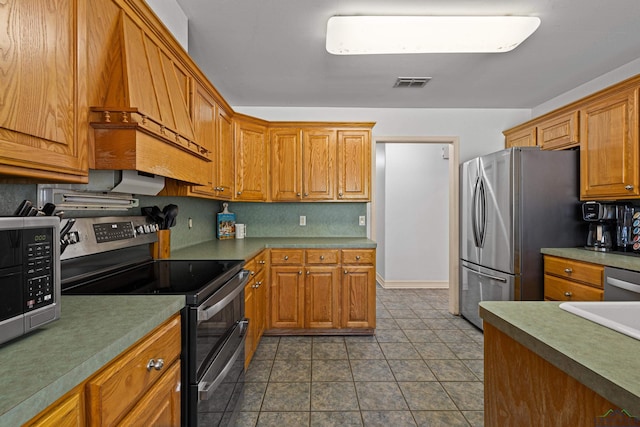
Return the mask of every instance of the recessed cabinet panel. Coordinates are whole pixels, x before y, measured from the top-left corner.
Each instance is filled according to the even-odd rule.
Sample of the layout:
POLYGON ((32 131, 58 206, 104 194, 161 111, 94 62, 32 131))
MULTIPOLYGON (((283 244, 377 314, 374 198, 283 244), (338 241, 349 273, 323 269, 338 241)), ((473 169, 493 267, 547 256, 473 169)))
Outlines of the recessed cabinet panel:
POLYGON ((364 201, 369 200, 370 183, 371 173, 371 150, 369 133, 364 131, 357 131, 338 131, 338 138, 337 142, 338 150, 338 200, 360 200, 364 201))
POLYGON ((235 123, 235 151, 236 169, 235 192, 234 199, 241 201, 267 201, 267 185, 268 157, 266 131, 266 127, 248 122, 242 119, 238 119, 235 123))
POLYGON ((298 201, 302 198, 301 181, 302 168, 301 159, 301 135, 299 129, 293 128, 291 129, 272 129, 270 134, 271 162, 271 198, 275 201, 298 201))
POLYGON ((638 143, 638 89, 633 89, 590 103, 581 110, 581 189, 581 199, 585 200, 596 199, 616 199, 632 198, 640 196, 640 183, 638 161, 639 152, 638 143))
POLYGON ((303 130, 303 197, 307 200, 333 200, 335 197, 336 185, 336 132, 332 130, 303 130))

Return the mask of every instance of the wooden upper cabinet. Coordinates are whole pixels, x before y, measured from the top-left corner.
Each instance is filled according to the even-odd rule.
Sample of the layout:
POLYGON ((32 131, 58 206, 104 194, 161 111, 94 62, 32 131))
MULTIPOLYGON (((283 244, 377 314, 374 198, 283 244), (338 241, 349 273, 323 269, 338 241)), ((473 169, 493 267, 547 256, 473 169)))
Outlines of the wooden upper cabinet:
POLYGON ((271 160, 271 200, 276 201, 304 201, 333 200, 335 196, 337 170, 336 165, 336 130, 319 127, 307 129, 293 128, 273 128, 270 132, 271 160))
POLYGON ((234 156, 233 123, 231 117, 228 112, 221 107, 217 107, 216 134, 217 134, 214 154, 213 169, 213 183, 216 194, 216 198, 230 201, 233 197, 235 173, 234 156))
POLYGON ((9 175, 51 181, 86 183, 88 179, 87 116, 86 22, 87 0, 61 0, 45 5, 35 0, 3 2, 0 6, 1 19, 3 24, 0 90, 2 97, 0 104, 0 175, 9 175))
POLYGON ((267 146, 266 125, 255 123, 245 116, 234 118, 235 161, 236 169, 234 199, 240 201, 267 201, 268 156, 267 146))
POLYGON ((640 194, 638 132, 638 88, 635 87, 592 100, 581 108, 581 137, 580 156, 581 190, 580 195, 582 200, 589 200, 637 198, 640 194))
POLYGON ((579 146, 579 113, 577 110, 568 113, 564 113, 556 117, 547 119, 537 125, 537 141, 543 150, 548 150, 565 149, 579 146))
POLYGON ((505 136, 505 148, 516 147, 531 147, 537 145, 537 128, 534 126, 519 127, 513 128, 503 132, 505 136))
POLYGON ((338 200, 355 200, 366 201, 370 200, 371 173, 371 135, 370 130, 339 130, 337 134, 338 160, 338 200))
POLYGON ((337 176, 336 172, 337 138, 337 132, 333 129, 311 129, 302 131, 303 143, 302 161, 303 183, 303 196, 304 200, 334 200, 336 196, 336 186, 337 176))
MULTIPOLYGON (((217 105, 215 101, 205 88, 200 85, 196 85, 194 91, 192 113, 195 136, 196 139, 211 152, 215 153, 216 140, 217 134, 216 124, 217 114, 217 105)), ((214 166, 215 162, 211 162, 210 167, 206 170, 207 176, 207 184, 202 186, 192 186, 191 191, 196 195, 200 194, 204 196, 209 196, 214 197, 216 193, 214 186, 214 166)))
POLYGON ((301 130, 298 128, 276 128, 270 130, 271 170, 271 199, 274 201, 298 201, 302 199, 302 152, 301 130))

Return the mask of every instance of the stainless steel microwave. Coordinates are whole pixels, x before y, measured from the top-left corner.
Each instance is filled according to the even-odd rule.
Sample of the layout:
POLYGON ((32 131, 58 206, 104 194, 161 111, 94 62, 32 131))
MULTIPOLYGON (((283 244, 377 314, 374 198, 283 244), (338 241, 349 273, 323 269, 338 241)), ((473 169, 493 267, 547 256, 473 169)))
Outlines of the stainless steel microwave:
POLYGON ((45 217, 0 217, 0 344, 28 333, 37 328, 60 318, 60 221, 58 217, 45 217))

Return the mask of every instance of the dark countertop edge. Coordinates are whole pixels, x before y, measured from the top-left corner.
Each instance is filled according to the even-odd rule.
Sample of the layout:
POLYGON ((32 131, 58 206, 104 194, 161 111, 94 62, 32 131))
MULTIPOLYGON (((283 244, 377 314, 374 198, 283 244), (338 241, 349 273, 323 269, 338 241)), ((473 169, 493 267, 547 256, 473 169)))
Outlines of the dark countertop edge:
POLYGON ((640 272, 640 255, 626 254, 615 252, 600 252, 588 250, 581 247, 575 247, 573 248, 541 248, 540 252, 545 255, 549 255, 587 262, 605 266, 620 268, 640 272))
POLYGON ((640 398, 614 382, 606 378, 532 335, 480 305, 479 309, 481 318, 514 340, 539 356, 587 387, 591 389, 612 403, 624 409, 638 408, 640 398))
POLYGON ((175 303, 168 304, 154 316, 155 321, 145 324, 140 324, 118 339, 108 344, 101 350, 93 355, 90 359, 75 367, 54 381, 0 415, 0 426, 18 426, 26 423, 77 386, 100 370, 102 368, 94 369, 96 364, 103 367, 113 360, 157 327, 174 315, 179 313, 184 306, 184 301, 177 298, 175 303))

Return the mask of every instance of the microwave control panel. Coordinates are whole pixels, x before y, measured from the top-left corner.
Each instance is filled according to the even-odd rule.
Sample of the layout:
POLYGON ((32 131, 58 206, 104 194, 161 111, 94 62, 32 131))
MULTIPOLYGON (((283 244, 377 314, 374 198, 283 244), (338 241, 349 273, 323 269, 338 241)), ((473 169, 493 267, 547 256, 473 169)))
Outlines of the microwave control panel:
POLYGON ((25 291, 24 293, 25 311, 30 311, 54 303, 54 295, 53 228, 46 228, 44 229, 24 229, 23 234, 24 264, 25 268, 24 275, 25 291))

